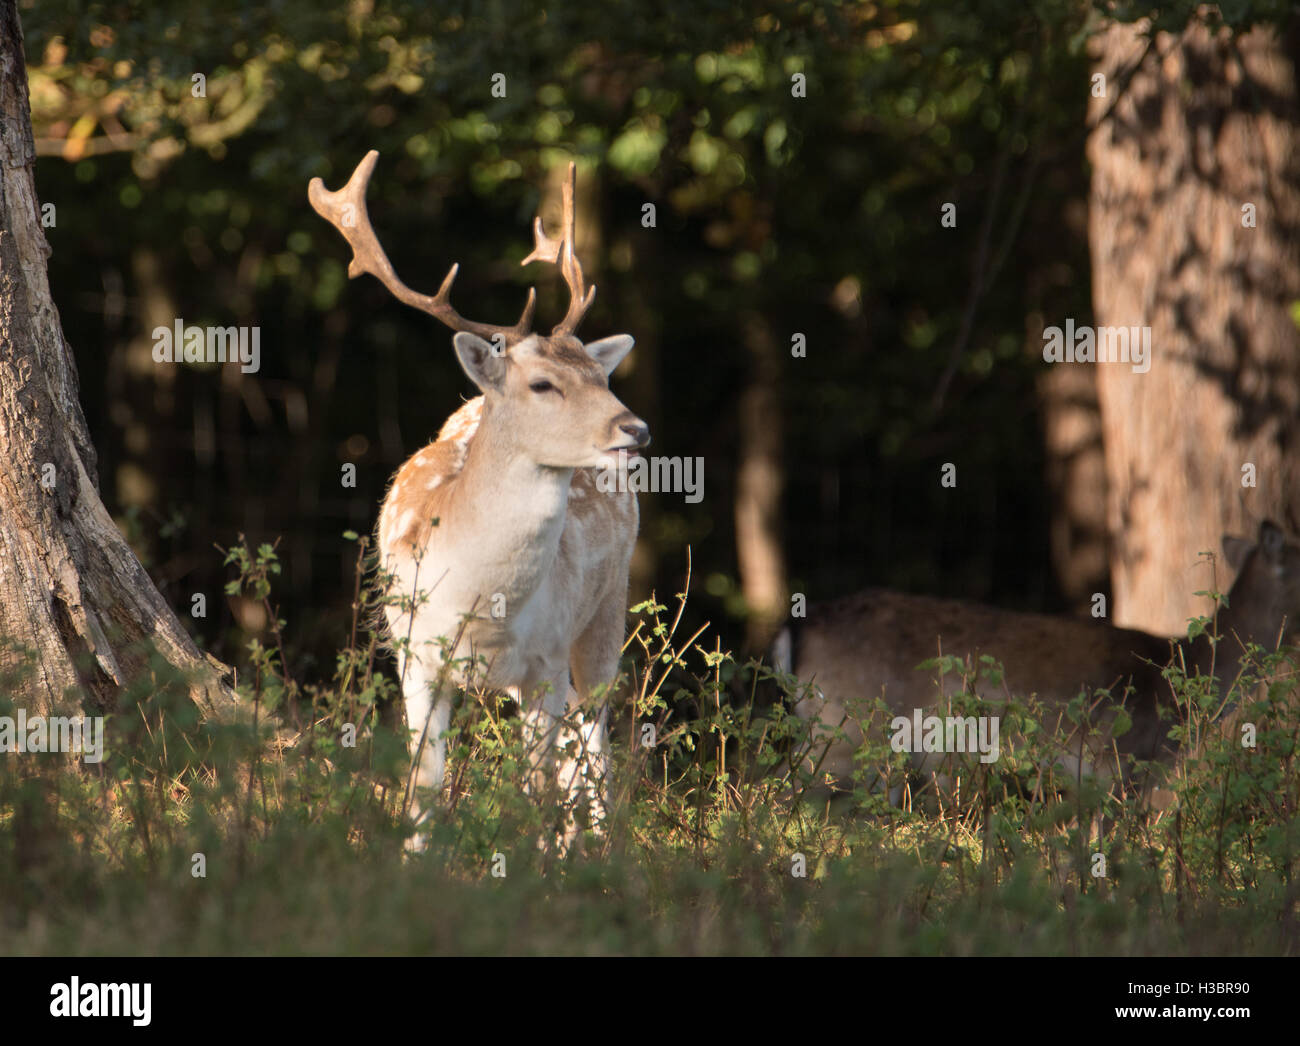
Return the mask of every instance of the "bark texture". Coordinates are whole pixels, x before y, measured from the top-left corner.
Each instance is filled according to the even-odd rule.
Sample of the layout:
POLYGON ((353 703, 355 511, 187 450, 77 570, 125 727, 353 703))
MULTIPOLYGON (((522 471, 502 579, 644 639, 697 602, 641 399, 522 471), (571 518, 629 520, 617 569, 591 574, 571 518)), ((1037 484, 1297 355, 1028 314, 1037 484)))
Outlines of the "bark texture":
MULTIPOLYGON (((1046 478, 1052 498, 1050 545, 1054 573, 1062 593, 1074 613, 1089 614, 1094 594, 1109 592, 1105 457, 1095 374, 1088 367, 1062 366, 1047 368, 1038 382, 1039 403, 1042 415, 1046 478)), ((1042 334, 1030 342, 1041 354, 1042 334)))
POLYGON ((6 694, 34 715, 80 707, 91 713, 116 708, 126 686, 161 669, 157 657, 188 676, 187 691, 205 714, 232 710, 235 696, 221 681, 221 666, 200 652, 160 595, 100 501, 95 454, 80 406, 77 372, 48 285, 46 262, 50 250, 42 229, 34 182, 34 150, 21 31, 13 0, 0 0, 0 641, 0 675, 6 694))
MULTIPOLYGON (((1300 298, 1300 140, 1294 41, 1262 27, 1234 40, 1193 23, 1183 34, 1157 34, 1149 51, 1138 26, 1113 25, 1099 38, 1096 69, 1107 76, 1107 97, 1091 100, 1090 122, 1096 123, 1110 107, 1128 69, 1138 66, 1114 110, 1089 137, 1088 154, 1093 170, 1090 219, 1096 325, 1151 327, 1153 361, 1148 374, 1116 362, 1096 366, 1105 442, 1115 624, 1169 634, 1184 633, 1189 616, 1207 612, 1209 604, 1193 592, 1210 588, 1211 576, 1197 554, 1218 548, 1224 531, 1250 535, 1261 518, 1274 517, 1294 528, 1300 518, 1300 345, 1289 307, 1300 298), (1255 465, 1257 486, 1243 486, 1243 465, 1255 465), (1254 206, 1254 227, 1242 222, 1247 204, 1254 206)), ((1220 564, 1216 587, 1225 592, 1231 579, 1220 564)))

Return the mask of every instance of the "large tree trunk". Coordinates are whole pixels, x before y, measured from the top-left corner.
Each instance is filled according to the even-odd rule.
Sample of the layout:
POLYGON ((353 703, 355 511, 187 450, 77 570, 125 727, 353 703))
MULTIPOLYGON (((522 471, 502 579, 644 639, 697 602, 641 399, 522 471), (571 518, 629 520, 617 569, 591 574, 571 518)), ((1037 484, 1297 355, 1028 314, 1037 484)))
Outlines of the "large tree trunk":
MULTIPOLYGON (((1115 623, 1171 634, 1183 632, 1189 617, 1209 609, 1193 592, 1210 588, 1210 572, 1196 563, 1202 550, 1217 550, 1223 531, 1250 532, 1261 517, 1273 516, 1295 527, 1300 515, 1300 343, 1288 307, 1300 297, 1300 133, 1294 51, 1268 29, 1257 29, 1233 42, 1194 23, 1182 36, 1159 33, 1110 118, 1100 122, 1087 144, 1093 173, 1090 225, 1096 324, 1117 326, 1150 325, 1153 361, 1148 374, 1119 363, 1097 364, 1105 443, 1115 623), (1255 465, 1257 487, 1243 486, 1243 465, 1255 465), (1243 206, 1253 206, 1255 227, 1243 226, 1243 206)), ((1097 70, 1107 75, 1107 97, 1092 99, 1092 123, 1110 108, 1127 70, 1141 59, 1145 45, 1137 27, 1114 25, 1100 37, 1097 70)), ((1216 586, 1223 592, 1230 581, 1220 564, 1216 586)))
POLYGON ((0 0, 0 641, 0 677, 6 677, 6 693, 34 715, 80 706, 93 713, 115 708, 124 687, 149 671, 148 660, 155 654, 188 677, 187 692, 205 713, 228 711, 235 697, 220 681, 218 667, 196 648, 114 525, 99 497, 95 455, 80 406, 77 373, 48 286, 46 260, 50 250, 41 228, 34 182, 34 150, 21 31, 13 0, 0 0))
MULTIPOLYGON (((1106 480, 1102 430, 1095 375, 1088 367, 1062 366, 1045 369, 1037 385, 1042 417, 1047 486, 1052 497, 1050 551, 1054 574, 1061 592, 1074 614, 1089 615, 1095 594, 1110 592, 1106 514, 1106 480)), ((1030 340, 1036 351, 1041 352, 1042 334, 1030 340)))
MULTIPOLYGON (((1096 369, 1085 366, 1051 366, 1039 371, 1036 394, 1041 419, 1045 478, 1050 498, 1050 556, 1056 584, 1072 613, 1090 617, 1098 592, 1110 599, 1110 562, 1106 507, 1106 471, 1096 369)), ((1054 237, 1029 237, 1025 247, 1026 348, 1032 357, 1042 359, 1045 326, 1058 324, 1084 306, 1082 274, 1090 267, 1088 232, 1089 177, 1077 155, 1069 155, 1044 174, 1041 191, 1033 195, 1027 217, 1030 227, 1054 227, 1054 237)))

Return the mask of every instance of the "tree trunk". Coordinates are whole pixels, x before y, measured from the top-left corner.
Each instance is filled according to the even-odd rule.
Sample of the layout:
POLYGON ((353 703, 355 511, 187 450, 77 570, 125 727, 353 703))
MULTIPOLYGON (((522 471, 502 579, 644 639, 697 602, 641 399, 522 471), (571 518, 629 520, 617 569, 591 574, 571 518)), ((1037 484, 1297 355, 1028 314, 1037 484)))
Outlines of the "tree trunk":
MULTIPOLYGON (((1093 98, 1090 119, 1095 125, 1115 99, 1126 70, 1142 60, 1111 116, 1098 124, 1087 145, 1093 172, 1090 225, 1096 324, 1151 327, 1152 363, 1148 374, 1121 363, 1096 364, 1106 457, 1115 623, 1170 634, 1185 632, 1187 619, 1209 609, 1193 592, 1210 588, 1212 578, 1197 554, 1218 549, 1222 532, 1252 534, 1261 517, 1274 517, 1294 527, 1300 515, 1300 346, 1289 308, 1300 296, 1300 114, 1297 110, 1295 50, 1268 29, 1256 29, 1235 42, 1194 23, 1181 35, 1158 34, 1146 58, 1139 27, 1113 25, 1099 39, 1097 71, 1106 74, 1106 98, 1093 98), (1257 486, 1243 485, 1243 467, 1253 464, 1257 486)), ((1215 584, 1225 592, 1231 579, 1220 564, 1215 584)))
POLYGON ((746 648, 752 653, 763 653, 789 614, 789 596, 781 538, 781 495, 784 479, 782 418, 779 391, 780 349, 764 317, 752 312, 742 318, 742 337, 748 354, 747 381, 738 401, 738 455, 735 504, 736 545, 741 586, 748 610, 746 648))
MULTIPOLYGON (((1105 457, 1096 368, 1084 366, 1048 366, 1038 372, 1037 401, 1041 420, 1045 478, 1050 497, 1049 548, 1056 585, 1072 613, 1090 617, 1097 593, 1111 599, 1109 540, 1107 529, 1105 457)), ((1054 227, 1054 237, 1029 237, 1025 247, 1026 348, 1032 358, 1042 359, 1045 328, 1085 309, 1090 286, 1084 275, 1091 266, 1088 238, 1089 175, 1073 152, 1046 172, 1042 180, 1044 191, 1035 194, 1026 217, 1031 227, 1054 227)))
POLYGON ((0 641, 0 673, 7 694, 36 716, 80 706, 90 713, 115 709, 125 686, 160 666, 148 664, 155 655, 186 676, 185 689, 206 715, 230 710, 236 698, 220 681, 221 666, 198 651, 118 531, 99 498, 96 460, 80 405, 76 367, 50 294, 45 263, 50 250, 42 230, 34 182, 34 150, 21 30, 13 0, 0 0, 0 641))
MULTIPOLYGON (((1047 484, 1052 498, 1050 544, 1053 571, 1059 588, 1074 614, 1089 615, 1095 594, 1109 592, 1105 457, 1095 374, 1085 367, 1062 366, 1045 369, 1038 383, 1039 404, 1042 415, 1047 484)), ((1043 342, 1041 334, 1030 340, 1034 349, 1041 354, 1043 342)))

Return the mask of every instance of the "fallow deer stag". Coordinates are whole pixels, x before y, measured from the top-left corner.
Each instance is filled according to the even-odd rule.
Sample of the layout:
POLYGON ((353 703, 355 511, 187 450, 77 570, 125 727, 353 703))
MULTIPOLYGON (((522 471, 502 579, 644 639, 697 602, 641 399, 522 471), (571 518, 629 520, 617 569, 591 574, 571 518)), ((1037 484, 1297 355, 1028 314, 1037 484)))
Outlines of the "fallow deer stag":
MULTIPOLYGON (((1221 640, 1215 650, 1207 637, 1177 640, 1097 622, 1009 611, 971 603, 873 589, 810 607, 806 618, 785 628, 772 647, 774 665, 812 683, 794 710, 799 717, 816 725, 806 764, 830 776, 836 788, 850 788, 855 753, 864 738, 852 702, 882 696, 894 716, 912 717, 915 708, 944 717, 943 703, 964 684, 956 672, 944 674, 941 684, 918 665, 938 654, 990 653, 1004 665, 1006 689, 1018 697, 1034 694, 1054 719, 1077 694, 1108 688, 1116 701, 1098 703, 1090 720, 1096 734, 1087 737, 1061 714, 1059 723, 1044 722, 1062 752, 1061 765, 1070 777, 1083 772, 1104 781, 1114 776, 1114 751, 1131 759, 1171 762, 1177 749, 1168 732, 1174 724, 1171 692, 1161 672, 1174 656, 1191 671, 1213 676, 1222 700, 1242 669, 1245 643, 1255 642, 1269 649, 1300 622, 1300 551, 1271 521, 1262 523, 1255 541, 1224 535, 1224 556, 1238 574, 1216 619, 1221 640), (1124 691, 1132 727, 1117 738, 1110 734, 1124 691)), ((930 773, 945 756, 919 752, 911 757, 914 771, 930 773)))
POLYGON ((465 685, 472 663, 485 666, 474 682, 509 693, 523 710, 535 774, 553 775, 571 799, 587 793, 595 817, 601 816, 607 745, 606 708, 591 708, 591 691, 615 678, 624 637, 629 565, 639 521, 635 494, 619 483, 617 493, 597 490, 597 469, 615 468, 649 442, 649 428, 611 393, 607 379, 632 348, 634 338, 622 334, 583 344, 574 333, 595 296, 575 255, 574 165, 563 184, 563 230, 557 239, 545 234, 540 216, 534 222, 534 249, 523 262, 557 263, 572 297, 566 314, 547 337, 531 332, 535 292, 531 289, 519 322, 505 327, 466 320, 450 305, 449 294, 459 265, 453 264, 434 297, 414 292, 398 279, 370 224, 364 195, 379 154, 370 151, 342 190, 328 192, 318 177, 309 183, 309 201, 345 238, 353 250, 348 276, 371 273, 400 301, 426 312, 457 332, 452 339, 461 367, 482 393, 447 419, 435 440, 409 458, 396 474, 381 509, 377 538, 381 565, 392 576, 390 594, 403 597, 384 610, 398 658, 416 765, 413 815, 422 820, 419 789, 442 789, 452 696, 439 679, 465 685), (555 760, 565 713, 575 715, 586 759, 555 760))

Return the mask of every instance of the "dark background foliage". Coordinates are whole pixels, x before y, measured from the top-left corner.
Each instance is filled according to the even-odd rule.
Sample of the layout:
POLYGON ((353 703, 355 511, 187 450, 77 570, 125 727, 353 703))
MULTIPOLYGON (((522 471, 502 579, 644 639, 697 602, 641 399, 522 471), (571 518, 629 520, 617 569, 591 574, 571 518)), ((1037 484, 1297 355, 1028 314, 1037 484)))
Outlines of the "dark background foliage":
POLYGON ((202 644, 233 661, 261 622, 255 608, 225 597, 219 543, 281 540, 280 600, 297 672, 321 670, 345 633, 356 552, 343 531, 371 532, 388 479, 469 392, 442 326, 392 300, 375 280, 346 281, 347 247, 307 205, 306 183, 318 174, 334 189, 370 147, 382 154, 369 196, 372 219, 401 277, 430 292, 458 260, 457 307, 472 317, 510 323, 536 281, 542 325, 555 322, 566 302, 554 270, 519 267, 550 171, 575 155, 594 237, 585 260, 600 293, 581 330, 588 339, 627 330, 639 344, 613 387, 653 428, 655 453, 704 457, 704 500, 646 494, 633 594, 677 591, 693 554, 692 613, 738 638, 742 613, 733 522, 738 397, 755 375, 756 346, 775 346, 785 469, 782 534, 791 589, 821 599, 870 583, 1041 608, 1061 607, 1048 562, 1046 495, 1037 396, 1042 324, 1090 317, 1086 221, 1087 5, 1050 2, 814 3, 599 5, 355 3, 214 5, 178 0, 89 4, 49 0, 23 8, 43 201, 57 205, 50 273, 100 459, 103 494, 172 604, 186 614, 194 592, 208 593, 210 615, 193 623, 202 644), (262 370, 153 363, 149 330, 180 316, 188 323, 261 326, 262 370), (938 483, 945 461, 960 465, 956 491, 938 483), (356 489, 341 486, 340 468, 356 463, 356 489), (206 99, 190 97, 193 74, 206 76, 206 99), (944 203, 957 205, 956 228, 940 225, 944 203), (806 358, 790 355, 793 334, 807 336, 806 358), (807 97, 792 96, 794 73, 806 75, 807 97), (506 98, 491 97, 495 73, 506 76, 506 98), (645 203, 658 211, 654 229, 641 224, 645 203))

